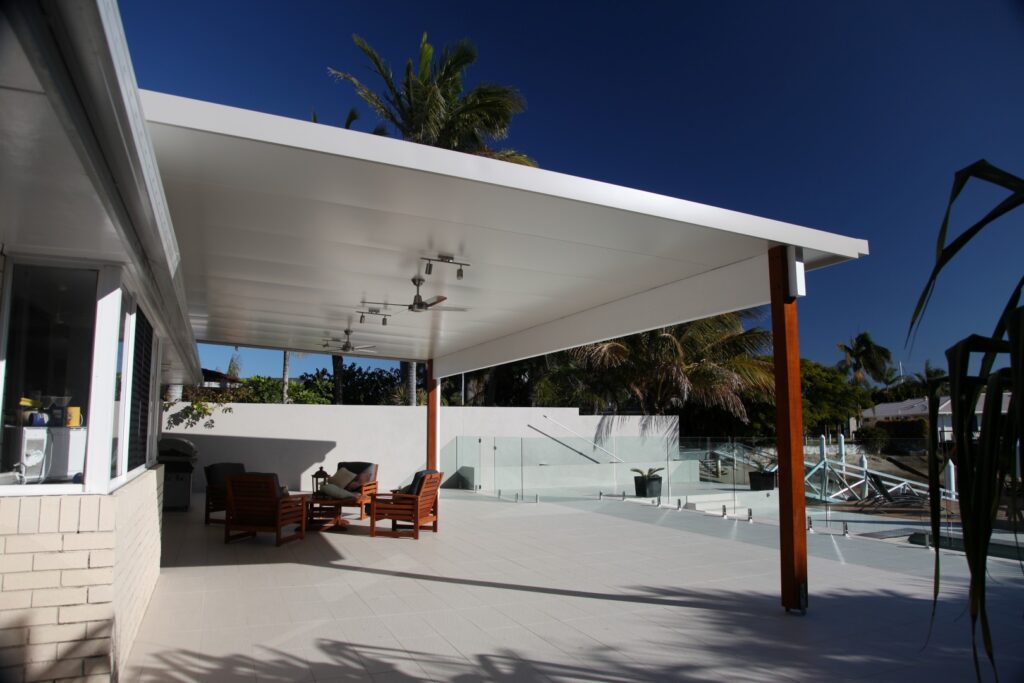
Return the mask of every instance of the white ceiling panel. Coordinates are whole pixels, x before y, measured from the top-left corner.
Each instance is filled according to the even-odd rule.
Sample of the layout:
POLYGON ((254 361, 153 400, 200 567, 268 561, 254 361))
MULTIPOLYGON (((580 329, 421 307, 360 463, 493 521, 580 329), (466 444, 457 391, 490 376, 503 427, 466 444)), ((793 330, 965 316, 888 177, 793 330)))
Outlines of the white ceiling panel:
MULTIPOLYGON (((661 300, 666 312, 648 311, 642 319, 671 325, 682 308, 666 304, 666 292, 687 291, 690 297, 707 296, 699 290, 665 289, 686 282, 721 281, 700 277, 726 267, 745 274, 742 300, 750 300, 763 273, 761 256, 778 243, 805 247, 809 268, 866 254, 866 242, 668 197, 365 134, 153 93, 143 93, 144 107, 182 255, 189 311, 198 340, 318 352, 325 336, 338 336, 350 326, 355 343, 373 343, 382 357, 424 360, 458 356, 493 357, 470 352, 532 329, 530 345, 543 346, 545 326, 559 325, 559 340, 574 336, 565 320, 627 299, 640 307, 661 300), (406 311, 415 291, 410 278, 424 274, 422 258, 446 254, 471 264, 460 282, 452 266, 437 263, 420 291, 423 296, 446 295, 445 305, 466 308, 465 312, 406 311), (387 302, 392 316, 385 328, 376 317, 357 322, 366 301, 387 302)), ((590 315, 581 344, 601 337, 590 315)))

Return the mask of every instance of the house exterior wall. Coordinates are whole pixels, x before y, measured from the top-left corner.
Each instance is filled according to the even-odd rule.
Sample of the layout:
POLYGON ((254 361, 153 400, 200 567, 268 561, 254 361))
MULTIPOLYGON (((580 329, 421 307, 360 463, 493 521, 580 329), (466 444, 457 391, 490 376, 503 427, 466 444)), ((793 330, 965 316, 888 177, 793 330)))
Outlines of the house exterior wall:
POLYGON ((7 681, 79 680, 109 681, 116 664, 125 662, 159 572, 159 518, 162 469, 147 470, 111 495, 30 496, 0 498, 0 667, 0 679, 7 681))
POLYGON ((161 549, 160 537, 164 471, 162 466, 149 470, 112 494, 115 505, 115 537, 113 579, 113 593, 114 623, 112 649, 115 668, 119 671, 125 664, 159 577, 161 549))

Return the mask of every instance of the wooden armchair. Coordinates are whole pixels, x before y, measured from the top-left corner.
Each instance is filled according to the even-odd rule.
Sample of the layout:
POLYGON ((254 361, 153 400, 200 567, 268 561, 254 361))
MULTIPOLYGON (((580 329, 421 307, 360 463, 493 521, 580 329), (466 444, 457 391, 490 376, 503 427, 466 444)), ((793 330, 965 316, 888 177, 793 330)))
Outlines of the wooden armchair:
POLYGON ((307 496, 283 494, 275 474, 246 474, 227 478, 227 506, 225 520, 225 543, 253 536, 258 532, 274 532, 277 546, 290 541, 305 538, 307 496), (290 535, 282 535, 283 528, 297 524, 297 529, 290 535))
MULTIPOLYGON (((378 491, 378 484, 379 466, 375 463, 354 461, 338 463, 338 470, 344 468, 357 475, 347 488, 353 496, 340 499, 325 495, 319 497, 323 497, 332 498, 335 504, 347 507, 357 507, 359 512, 359 520, 365 519, 370 506, 372 497, 378 491)), ((314 501, 319 496, 314 494, 314 501)))
POLYGON ((438 529, 438 492, 443 474, 438 472, 431 472, 418 477, 418 483, 414 482, 414 493, 397 493, 383 494, 377 493, 372 496, 370 508, 370 533, 372 537, 377 535, 377 520, 391 520, 391 532, 380 532, 396 537, 411 531, 413 539, 418 539, 420 529, 429 529, 436 533, 438 529))
POLYGON ((216 463, 205 467, 204 472, 207 483, 205 505, 205 515, 204 522, 207 526, 212 523, 223 524, 224 519, 211 517, 211 513, 218 512, 225 512, 227 505, 227 478, 245 474, 245 465, 240 463, 216 463))

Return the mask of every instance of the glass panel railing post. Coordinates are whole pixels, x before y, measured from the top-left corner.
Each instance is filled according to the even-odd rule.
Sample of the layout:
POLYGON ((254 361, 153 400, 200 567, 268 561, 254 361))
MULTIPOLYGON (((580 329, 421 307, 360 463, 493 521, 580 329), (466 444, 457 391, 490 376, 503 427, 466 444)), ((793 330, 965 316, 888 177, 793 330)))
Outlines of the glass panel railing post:
POLYGON ((520 495, 525 498, 525 466, 523 438, 519 438, 520 469, 520 495))
POLYGON ((671 499, 672 491, 672 474, 669 443, 666 442, 665 447, 665 479, 666 489, 664 492, 664 500, 667 501, 671 499))
POLYGON ((840 433, 838 437, 838 459, 840 463, 842 477, 845 479, 847 475, 846 462, 846 458, 845 439, 844 435, 840 433))

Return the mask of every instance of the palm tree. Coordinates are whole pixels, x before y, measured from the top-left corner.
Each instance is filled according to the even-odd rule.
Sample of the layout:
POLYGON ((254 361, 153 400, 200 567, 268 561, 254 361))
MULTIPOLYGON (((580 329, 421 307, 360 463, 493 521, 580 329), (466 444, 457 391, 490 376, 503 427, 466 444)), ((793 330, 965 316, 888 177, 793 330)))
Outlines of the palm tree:
POLYGON ((477 52, 472 44, 464 40, 446 48, 437 57, 424 32, 422 36, 417 61, 408 60, 401 80, 396 81, 390 67, 373 48, 357 35, 352 40, 368 58, 372 69, 383 80, 384 88, 379 94, 347 72, 329 68, 328 73, 337 80, 352 84, 357 93, 384 122, 395 129, 399 136, 408 141, 534 166, 535 162, 525 155, 513 150, 496 150, 491 147, 492 142, 506 138, 513 116, 525 110, 525 100, 514 88, 484 82, 464 93, 464 74, 476 60, 477 52))
POLYGON ((924 364, 923 372, 913 374, 914 381, 924 387, 925 387, 930 380, 936 380, 946 376, 947 373, 941 368, 936 367, 931 364, 930 360, 926 360, 924 364))
POLYGON ((289 376, 290 364, 289 351, 285 350, 283 352, 282 383, 282 403, 286 404, 290 402, 289 397, 289 376))
POLYGON ((342 405, 344 396, 344 379, 345 369, 344 356, 340 354, 332 354, 331 358, 332 362, 332 405, 342 405))
MULTIPOLYGON (((603 412, 615 414, 626 411, 638 411, 648 417, 676 414, 687 404, 722 410, 744 422, 748 419, 742 396, 772 397, 774 390, 774 375, 772 362, 762 356, 771 346, 771 333, 759 328, 744 329, 744 321, 753 317, 753 313, 728 313, 692 322, 581 347, 569 353, 587 372, 584 380, 588 385, 580 394, 601 398, 603 412)), ((646 424, 653 429, 660 421, 647 419, 646 424)), ((606 421, 605 428, 610 430, 611 422, 606 421)))
POLYGON ((859 334, 851 340, 849 344, 837 343, 837 349, 845 356, 836 365, 837 369, 850 375, 855 383, 863 385, 868 377, 883 384, 887 376, 887 369, 891 363, 891 352, 885 347, 875 343, 867 331, 859 334))
POLYGON ((400 361, 400 373, 404 390, 404 403, 410 406, 417 406, 417 367, 415 362, 411 361, 400 361))

